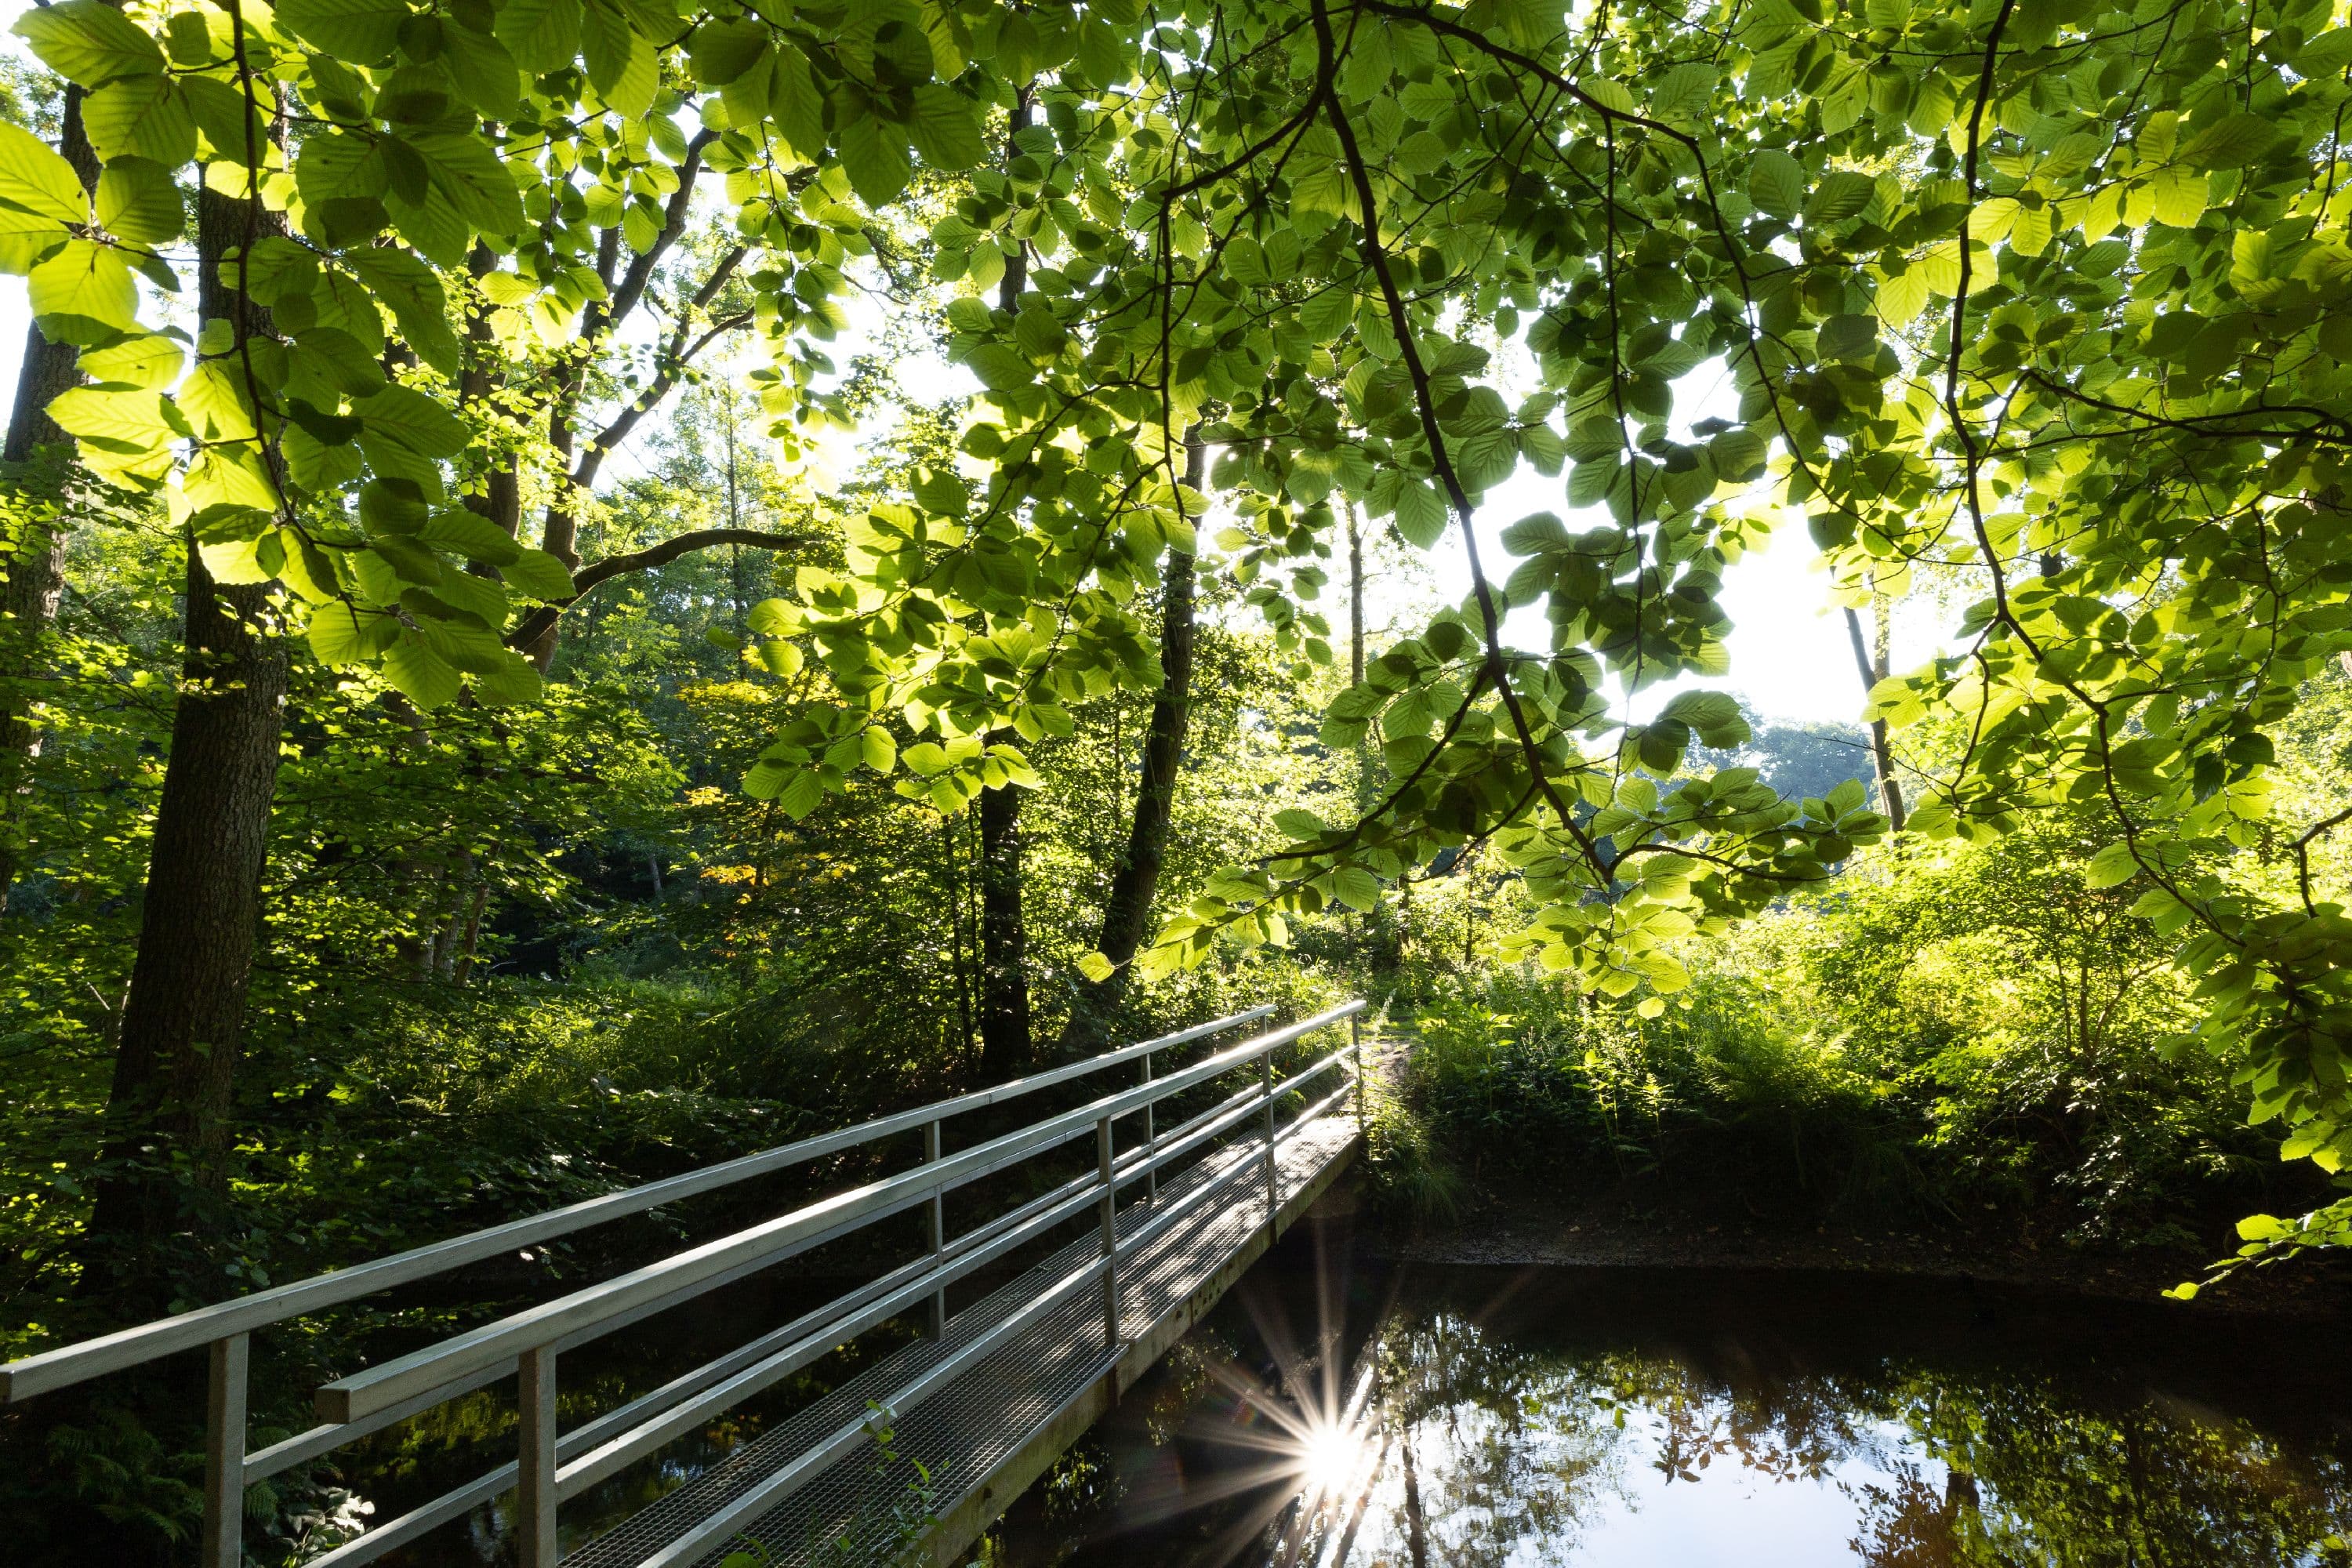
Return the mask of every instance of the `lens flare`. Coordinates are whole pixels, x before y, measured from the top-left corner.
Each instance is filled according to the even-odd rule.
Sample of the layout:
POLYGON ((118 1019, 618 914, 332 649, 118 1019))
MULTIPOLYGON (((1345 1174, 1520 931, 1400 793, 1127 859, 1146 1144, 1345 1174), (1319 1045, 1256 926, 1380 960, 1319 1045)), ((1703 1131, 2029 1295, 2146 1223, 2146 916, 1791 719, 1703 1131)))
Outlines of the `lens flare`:
POLYGON ((1362 1452, 1362 1433, 1346 1425, 1317 1423, 1298 1438, 1299 1468, 1306 1493, 1313 1498, 1343 1490, 1353 1478, 1362 1452))

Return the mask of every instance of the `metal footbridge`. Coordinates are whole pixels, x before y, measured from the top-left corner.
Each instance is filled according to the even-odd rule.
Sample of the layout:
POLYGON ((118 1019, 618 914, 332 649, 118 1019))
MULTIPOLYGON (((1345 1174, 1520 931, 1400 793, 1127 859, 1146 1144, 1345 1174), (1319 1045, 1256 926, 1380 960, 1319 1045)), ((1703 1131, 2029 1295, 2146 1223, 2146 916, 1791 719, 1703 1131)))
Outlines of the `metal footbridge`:
POLYGON ((1353 1001, 1169 1068, 1166 1057, 1272 1015, 1265 1005, 988 1089, 52 1351, 0 1367, 0 1397, 10 1403, 200 1348, 208 1354, 203 1568, 241 1568, 246 1488, 511 1377, 520 1410, 515 1459, 310 1559, 313 1568, 354 1568, 509 1496, 520 1568, 710 1568, 739 1551, 762 1564, 950 1563, 1333 1183, 1360 1146, 1363 1116, 1362 1002, 1353 1001), (253 1334, 275 1325, 898 1135, 922 1134, 921 1163, 320 1385, 317 1426, 257 1450, 248 1448, 247 1374, 253 1334), (921 1216, 928 1244, 832 1299, 610 1410, 557 1412, 564 1353, 903 1214, 921 1216), (839 1349, 895 1331, 899 1343, 627 1518, 593 1534, 561 1525, 562 1505, 675 1446, 839 1349), (950 1121, 1126 1065, 1141 1081, 949 1152, 950 1121), (990 1177, 1015 1196, 957 1235, 944 1222, 950 1194, 966 1209, 990 1177), (1091 1144, 1091 1169, 1056 1177, 1054 1154, 1091 1144))

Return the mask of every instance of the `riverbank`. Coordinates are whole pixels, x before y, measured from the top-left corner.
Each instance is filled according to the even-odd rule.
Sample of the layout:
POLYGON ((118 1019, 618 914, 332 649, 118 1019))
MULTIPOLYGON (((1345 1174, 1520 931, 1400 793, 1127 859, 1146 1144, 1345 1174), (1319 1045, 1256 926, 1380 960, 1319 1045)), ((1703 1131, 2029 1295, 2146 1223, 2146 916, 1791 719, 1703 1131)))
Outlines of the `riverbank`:
MULTIPOLYGON (((1475 1194, 1444 1220, 1375 1219, 1368 1240, 1374 1254, 1393 1262, 1429 1265, 1530 1265, 1599 1268, 1689 1268, 1843 1271, 1977 1280, 2105 1298, 2153 1300, 2172 1285, 2198 1278, 2226 1244, 2209 1254, 2171 1248, 2105 1250, 2069 1245, 2053 1224, 2037 1223, 2037 1216, 1988 1215, 1984 1223, 1887 1229, 1846 1223, 1793 1224, 1679 1207, 1649 1193, 1620 1191, 1575 1199, 1475 1194)), ((2200 1313, 2245 1313, 2352 1322, 2352 1259, 2311 1257, 2286 1266, 2244 1271, 2183 1307, 2200 1313)))

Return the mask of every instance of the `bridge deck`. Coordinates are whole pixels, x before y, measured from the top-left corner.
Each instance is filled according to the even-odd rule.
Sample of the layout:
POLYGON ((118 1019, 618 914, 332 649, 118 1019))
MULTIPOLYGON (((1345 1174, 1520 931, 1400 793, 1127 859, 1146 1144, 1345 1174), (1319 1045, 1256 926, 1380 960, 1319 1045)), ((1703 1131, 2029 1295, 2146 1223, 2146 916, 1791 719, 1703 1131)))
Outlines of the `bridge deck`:
MULTIPOLYGON (((1285 1130, 1277 1163, 1279 1198, 1270 1217, 1263 1176, 1247 1171, 1120 1264, 1123 1352, 1107 1345, 1100 1289, 1084 1287, 893 1421, 892 1458, 866 1443, 819 1473, 736 1536, 691 1560, 708 1568, 751 1539, 771 1565, 949 1561, 1084 1426, 1089 1396, 1102 1405, 1163 1351, 1255 1254, 1329 1182, 1354 1148, 1355 1118, 1336 1111, 1285 1130), (928 1473, 928 1500, 919 1492, 918 1461, 928 1473)), ((1098 1234, 1089 1233, 951 1317, 942 1338, 908 1344, 734 1451, 726 1459, 563 1558, 566 1568, 635 1568, 835 1431, 1015 1312, 1099 1252, 1098 1234)), ((1118 1215, 1122 1237, 1222 1175, 1262 1161, 1263 1144, 1246 1138, 1215 1152, 1161 1184, 1156 1203, 1129 1202, 1118 1215)))

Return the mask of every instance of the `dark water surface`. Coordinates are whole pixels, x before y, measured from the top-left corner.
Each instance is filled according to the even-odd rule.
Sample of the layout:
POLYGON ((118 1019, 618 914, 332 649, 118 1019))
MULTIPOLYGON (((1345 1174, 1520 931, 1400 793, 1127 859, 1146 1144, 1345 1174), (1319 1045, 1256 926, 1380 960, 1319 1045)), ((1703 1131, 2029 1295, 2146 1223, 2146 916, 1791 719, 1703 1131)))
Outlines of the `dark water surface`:
POLYGON ((1885 1568, 2228 1568, 2352 1563, 2352 1339, 2343 1330, 2194 1313, 2168 1303, 2099 1300, 1954 1282, 1842 1275, 1621 1268, 1370 1268, 1328 1234, 1299 1238, 1253 1274, 1062 1468, 1018 1503, 983 1552, 995 1568, 1213 1565, 1685 1568, 1874 1564, 1885 1568))
MULTIPOLYGON (((1344 1218, 1300 1226, 1055 1470, 1022 1498, 973 1557, 990 1568, 1801 1568, 1853 1563, 1896 1568, 2352 1568, 2352 1332, 2334 1328, 1945 1281, 1846 1275, 1620 1268, 1389 1268, 1364 1258, 1344 1218)), ((789 1318, 838 1284, 787 1278, 743 1285, 564 1359, 567 1426, 789 1318)), ((510 1389, 465 1399, 353 1455, 348 1480, 382 1521, 511 1455, 510 1389)), ((894 1342, 887 1335, 818 1366, 564 1509, 566 1548, 618 1522, 894 1342)), ((385 1561, 398 1568, 480 1568, 514 1560, 508 1497, 385 1561)))

